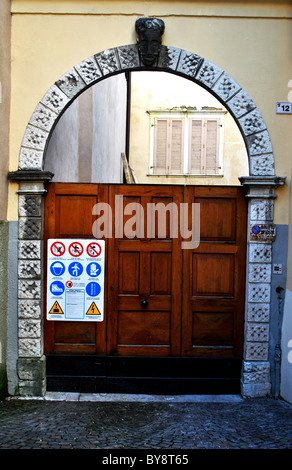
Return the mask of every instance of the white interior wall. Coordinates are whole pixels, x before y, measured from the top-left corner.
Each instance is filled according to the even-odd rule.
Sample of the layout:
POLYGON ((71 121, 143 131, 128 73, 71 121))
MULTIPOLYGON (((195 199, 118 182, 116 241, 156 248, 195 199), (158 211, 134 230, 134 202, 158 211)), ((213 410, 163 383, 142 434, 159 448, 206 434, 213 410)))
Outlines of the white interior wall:
POLYGON ((122 172, 121 153, 125 151, 126 129, 126 80, 124 74, 119 74, 102 81, 82 93, 62 115, 53 132, 46 152, 45 169, 54 173, 53 182, 83 182, 106 183, 122 183, 122 172))
POLYGON ((127 97, 126 90, 126 82, 125 75, 123 74, 105 79, 93 88, 93 99, 94 107, 93 124, 92 159, 92 177, 94 182, 107 183, 118 183, 122 182, 122 166, 121 153, 125 152, 126 132, 126 101, 127 97))

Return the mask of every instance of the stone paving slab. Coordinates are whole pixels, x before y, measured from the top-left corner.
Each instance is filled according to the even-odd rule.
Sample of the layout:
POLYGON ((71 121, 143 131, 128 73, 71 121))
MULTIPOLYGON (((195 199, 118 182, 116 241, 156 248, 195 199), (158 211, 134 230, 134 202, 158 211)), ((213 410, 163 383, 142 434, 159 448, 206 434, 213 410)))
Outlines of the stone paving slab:
POLYGON ((93 396, 70 394, 64 396, 51 394, 44 399, 12 399, 0 402, 0 449, 106 449, 110 450, 141 449, 226 449, 292 449, 292 405, 282 400, 264 399, 256 399, 244 400, 239 397, 176 397, 126 396, 97 395, 93 396))
POLYGON ((164 402, 168 403, 185 402, 235 402, 244 401, 240 395, 161 395, 139 394, 107 393, 89 394, 85 393, 69 392, 62 393, 58 392, 47 392, 44 398, 40 398, 45 400, 70 401, 84 401, 107 402, 111 402, 115 401, 122 402, 164 402))

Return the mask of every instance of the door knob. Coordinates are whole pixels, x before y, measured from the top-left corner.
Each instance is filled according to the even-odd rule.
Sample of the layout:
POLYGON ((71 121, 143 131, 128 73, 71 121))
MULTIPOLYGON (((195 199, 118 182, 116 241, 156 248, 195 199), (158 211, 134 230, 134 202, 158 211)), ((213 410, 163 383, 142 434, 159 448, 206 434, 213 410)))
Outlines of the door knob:
POLYGON ((141 306, 142 308, 146 308, 148 305, 148 301, 146 299, 142 299, 141 302, 141 306))

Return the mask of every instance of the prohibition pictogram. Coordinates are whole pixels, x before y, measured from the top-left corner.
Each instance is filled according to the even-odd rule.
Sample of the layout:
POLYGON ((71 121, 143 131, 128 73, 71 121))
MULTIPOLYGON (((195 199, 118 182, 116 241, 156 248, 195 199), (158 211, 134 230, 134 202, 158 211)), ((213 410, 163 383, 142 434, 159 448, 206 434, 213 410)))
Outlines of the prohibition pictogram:
POLYGON ((65 251, 65 245, 61 242, 59 241, 55 241, 51 246, 51 253, 55 256, 60 256, 64 255, 65 251))
POLYGON ((100 245, 94 241, 87 246, 87 252, 89 256, 94 257, 98 257, 101 253, 102 250, 100 245))
POLYGON ((83 247, 81 243, 77 242, 74 242, 70 244, 68 249, 71 256, 76 257, 80 256, 83 252, 83 247))
POLYGON ((252 232, 255 234, 259 234, 261 231, 261 227, 258 225, 254 225, 252 228, 252 232))

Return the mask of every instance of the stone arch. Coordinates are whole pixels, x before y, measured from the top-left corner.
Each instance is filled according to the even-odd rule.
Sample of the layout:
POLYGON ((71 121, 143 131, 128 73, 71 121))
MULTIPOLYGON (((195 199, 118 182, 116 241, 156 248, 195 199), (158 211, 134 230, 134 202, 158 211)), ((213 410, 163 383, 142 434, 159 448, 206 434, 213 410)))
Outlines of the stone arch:
POLYGON ((275 176, 274 171, 274 160, 269 133, 260 113, 252 99, 230 76, 217 66, 194 53, 172 47, 162 46, 157 64, 151 67, 145 67, 141 64, 137 45, 133 44, 106 50, 86 59, 75 66, 54 83, 43 97, 33 113, 25 131, 20 150, 18 171, 8 173, 10 180, 19 182, 19 250, 18 273, 18 389, 20 395, 43 395, 46 391, 45 357, 43 353, 43 305, 42 298, 44 290, 42 273, 43 207, 43 196, 45 192, 45 183, 51 179, 53 175, 44 171, 45 154, 49 139, 60 116, 78 95, 87 88, 107 77, 121 72, 141 70, 159 70, 177 74, 195 82, 209 91, 229 110, 236 122, 245 141, 249 162, 249 175, 244 175, 239 179, 245 187, 249 203, 248 218, 247 283, 243 363, 241 380, 242 386, 242 395, 247 397, 264 396, 270 393, 271 387, 269 355, 269 331, 271 292, 272 243, 275 237, 275 228, 273 224, 273 212, 275 193, 275 188, 284 183, 284 178, 275 176), (257 239, 251 232, 250 227, 255 224, 264 224, 269 228, 265 239, 257 239))
POLYGON ((42 170, 44 166, 45 149, 53 129, 60 116, 76 97, 83 91, 97 82, 115 73, 137 70, 157 70, 175 73, 195 82, 209 91, 229 110, 238 125, 246 144, 250 170, 250 175, 274 175, 274 159, 268 131, 263 119, 255 104, 248 94, 226 73, 222 69, 205 59, 193 53, 172 47, 162 46, 158 62, 155 67, 144 67, 140 60, 138 48, 135 44, 106 50, 86 59, 75 66, 54 83, 43 97, 31 116, 22 141, 19 159, 19 170, 42 170))

